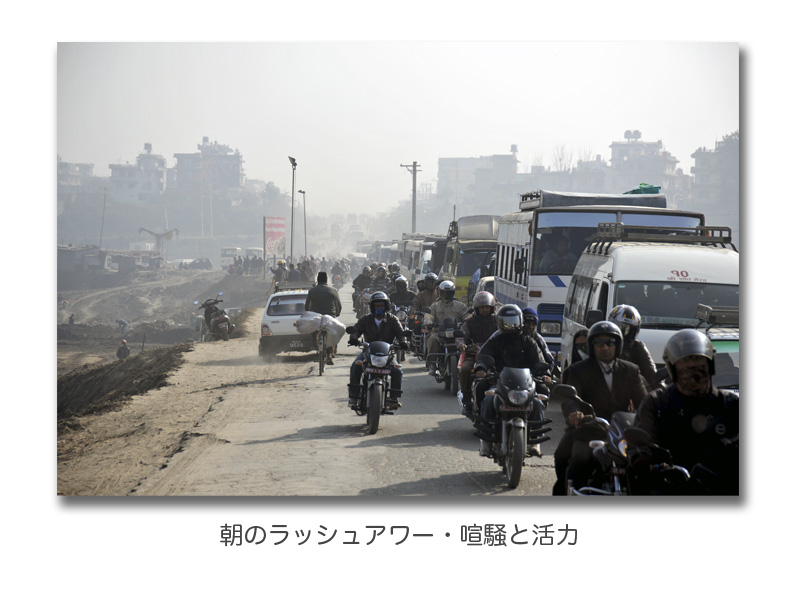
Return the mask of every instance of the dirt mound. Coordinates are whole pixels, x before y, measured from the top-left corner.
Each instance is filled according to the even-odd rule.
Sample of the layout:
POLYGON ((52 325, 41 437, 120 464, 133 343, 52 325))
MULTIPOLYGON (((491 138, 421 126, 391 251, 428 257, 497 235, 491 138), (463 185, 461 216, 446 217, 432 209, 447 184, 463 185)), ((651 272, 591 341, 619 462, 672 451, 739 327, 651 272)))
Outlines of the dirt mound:
POLYGON ((77 369, 57 379, 57 416, 59 423, 59 431, 71 426, 68 418, 114 409, 133 396, 143 394, 149 390, 166 385, 167 377, 184 361, 183 354, 193 350, 193 342, 185 342, 167 347, 148 350, 122 361, 117 361, 97 367, 88 367, 77 369))

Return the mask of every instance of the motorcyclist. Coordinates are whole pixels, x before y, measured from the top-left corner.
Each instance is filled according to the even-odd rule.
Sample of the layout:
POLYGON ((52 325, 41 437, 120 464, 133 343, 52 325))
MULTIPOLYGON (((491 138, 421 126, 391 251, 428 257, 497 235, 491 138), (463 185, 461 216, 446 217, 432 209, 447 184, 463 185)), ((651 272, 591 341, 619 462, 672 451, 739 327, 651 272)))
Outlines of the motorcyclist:
POLYGON ((623 335, 623 345, 621 357, 637 365, 648 387, 654 384, 656 376, 656 368, 649 352, 644 343, 640 340, 636 339, 641 326, 641 317, 637 309, 633 305, 621 304, 611 309, 608 320, 617 324, 623 335))
MULTIPOLYGON (((371 295, 369 306, 371 312, 358 320, 354 327, 354 331, 350 336, 348 344, 357 346, 359 337, 363 337, 365 342, 382 341, 392 344, 397 338, 399 346, 403 349, 408 349, 408 345, 403 336, 403 329, 398 319, 389 311, 390 305, 389 297, 383 292, 376 292, 371 295)), ((349 397, 349 407, 355 410, 360 394, 360 385, 362 374, 362 364, 365 354, 361 352, 352 364, 350 371, 350 382, 348 387, 349 397)), ((391 410, 402 407, 399 398, 402 393, 402 370, 399 363, 395 360, 392 365, 390 380, 390 399, 387 403, 387 408, 391 410)))
POLYGON ((394 290, 391 279, 388 277, 386 268, 384 266, 380 266, 375 270, 375 275, 371 281, 370 288, 374 291, 382 291, 388 294, 392 293, 394 290))
POLYGON ((692 492, 697 494, 738 495, 738 481, 739 461, 738 443, 739 425, 739 397, 735 392, 714 388, 712 380, 715 370, 715 349, 708 337, 700 331, 686 328, 672 335, 664 347, 663 360, 672 381, 668 387, 654 390, 642 402, 637 412, 634 425, 648 432, 656 443, 670 451, 674 463, 691 471, 693 486, 692 492))
MULTIPOLYGON (((535 374, 546 369, 546 364, 539 348, 531 338, 523 334, 523 317, 521 309, 513 304, 506 304, 496 311, 496 318, 498 333, 485 342, 478 353, 475 369, 475 378, 481 380, 476 387, 476 400, 480 406, 481 418, 493 420, 497 417, 493 396, 484 396, 490 384, 486 377, 487 371, 492 367, 499 375, 505 367, 530 369, 531 373, 535 374)), ((545 405, 537 398, 533 398, 533 410, 529 414, 529 420, 538 421, 544 420, 545 405)), ((481 439, 480 452, 481 456, 490 456, 491 443, 481 439)), ((540 448, 535 446, 530 449, 532 453, 541 455, 540 448)))
POLYGON ((408 289, 408 280, 401 275, 395 279, 394 284, 396 291, 389 295, 390 300, 393 305, 396 306, 410 307, 416 296, 416 295, 408 289))
MULTIPOLYGON (((597 416, 609 420, 614 411, 634 412, 647 393, 637 365, 621 359, 622 333, 617 325, 609 321, 596 322, 589 330, 588 339, 588 348, 589 358, 572 364, 565 374, 563 383, 573 386, 582 400, 592 405, 597 416)), ((582 416, 581 411, 576 409, 569 413, 569 422, 577 422, 582 416)))
POLYGON ((355 278, 352 283, 354 290, 352 296, 353 308, 354 312, 358 312, 360 305, 360 296, 362 291, 370 287, 372 279, 372 269, 368 266, 364 266, 362 273, 355 278))
POLYGON ((412 303, 412 312, 417 313, 422 312, 422 308, 429 308, 434 303, 435 299, 437 280, 436 274, 428 272, 417 286, 422 286, 412 303))
POLYGON ((492 294, 486 291, 481 291, 474 295, 472 303, 475 312, 463 323, 461 328, 465 335, 465 339, 468 345, 465 349, 465 355, 459 370, 459 381, 462 394, 462 414, 467 415, 472 412, 472 386, 473 370, 479 349, 497 329, 497 322, 494 315, 496 307, 496 300, 492 294))
POLYGON ((389 265, 388 270, 388 276, 390 280, 394 283, 398 277, 402 276, 400 266, 398 263, 394 262, 389 265))
POLYGON ((538 314, 533 308, 527 307, 522 310, 524 323, 523 332, 534 340, 539 348, 545 360, 549 367, 550 374, 552 375, 555 364, 555 360, 549 349, 545 340, 538 331, 538 314))
MULTIPOLYGON (((469 317, 468 308, 463 302, 455 300, 456 287, 452 281, 446 280, 439 283, 439 298, 430 306, 431 314, 426 316, 426 325, 429 323, 441 326, 445 318, 454 318, 457 324, 461 324, 469 317)), ((429 374, 434 375, 437 368, 436 360, 430 356, 440 353, 442 348, 442 339, 443 333, 437 332, 428 337, 428 364, 429 374)))

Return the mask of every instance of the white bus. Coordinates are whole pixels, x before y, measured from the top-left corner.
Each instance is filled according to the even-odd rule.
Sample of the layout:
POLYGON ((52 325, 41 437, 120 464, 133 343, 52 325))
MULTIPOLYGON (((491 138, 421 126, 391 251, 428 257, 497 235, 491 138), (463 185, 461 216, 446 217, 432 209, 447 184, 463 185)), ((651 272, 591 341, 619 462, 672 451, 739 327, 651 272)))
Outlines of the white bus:
POLYGON ((261 258, 263 257, 263 247, 247 247, 246 250, 246 257, 252 259, 256 257, 261 258))
POLYGON ((241 247, 222 247, 221 250, 221 266, 223 270, 228 270, 231 265, 237 256, 241 256, 241 247))
POLYGON ((539 190, 521 196, 520 211, 504 215, 499 222, 495 274, 495 295, 499 304, 514 303, 522 308, 530 307, 537 311, 539 318, 539 330, 556 358, 560 361, 561 332, 565 301, 575 264, 590 238, 596 234, 599 223, 620 223, 658 227, 680 227, 693 228, 706 224, 702 213, 666 209, 666 197, 662 194, 580 194, 539 190))

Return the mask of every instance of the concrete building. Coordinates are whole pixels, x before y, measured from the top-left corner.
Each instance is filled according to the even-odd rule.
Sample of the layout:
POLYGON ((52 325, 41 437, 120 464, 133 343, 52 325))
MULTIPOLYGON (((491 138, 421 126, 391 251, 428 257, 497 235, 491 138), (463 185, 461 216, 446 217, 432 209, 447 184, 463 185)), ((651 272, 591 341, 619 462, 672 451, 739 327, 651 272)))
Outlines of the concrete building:
POLYGON ((111 171, 109 197, 110 202, 125 204, 134 204, 157 203, 161 200, 161 196, 166 188, 167 180, 167 170, 166 159, 152 152, 152 147, 150 143, 145 143, 143 152, 138 155, 135 165, 127 164, 108 164, 111 171))

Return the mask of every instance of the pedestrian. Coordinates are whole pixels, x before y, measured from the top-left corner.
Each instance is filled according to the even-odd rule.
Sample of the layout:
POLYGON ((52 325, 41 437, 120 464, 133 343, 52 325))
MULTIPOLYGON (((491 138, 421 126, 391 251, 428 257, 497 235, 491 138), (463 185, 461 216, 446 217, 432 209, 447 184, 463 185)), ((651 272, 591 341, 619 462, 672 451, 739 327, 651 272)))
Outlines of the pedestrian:
POLYGON ((120 345, 117 350, 117 356, 119 360, 123 360, 129 357, 130 353, 130 349, 127 345, 126 339, 123 339, 120 345))
POLYGON ((128 324, 125 320, 119 318, 116 322, 118 326, 118 332, 122 335, 124 335, 126 331, 128 324))
POLYGON ((74 313, 69 316, 69 325, 73 325, 75 324, 74 313))

